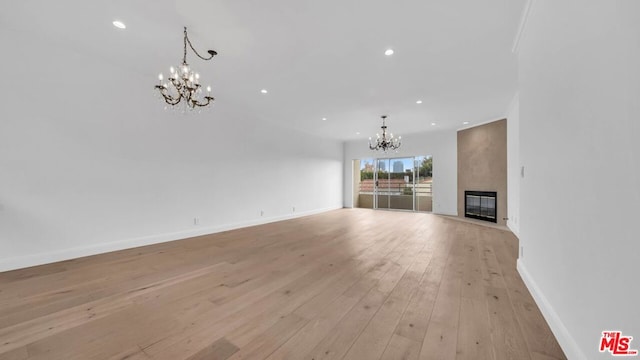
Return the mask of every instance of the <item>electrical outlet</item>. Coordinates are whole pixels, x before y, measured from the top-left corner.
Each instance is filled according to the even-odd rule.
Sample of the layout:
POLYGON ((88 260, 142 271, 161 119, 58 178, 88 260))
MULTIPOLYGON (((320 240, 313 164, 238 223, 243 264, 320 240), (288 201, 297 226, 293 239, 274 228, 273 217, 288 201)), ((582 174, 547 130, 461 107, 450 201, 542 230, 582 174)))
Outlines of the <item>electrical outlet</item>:
POLYGON ((200 223, 200 218, 198 217, 194 217, 193 220, 193 224, 195 225, 199 225, 200 223))
POLYGON ((261 209, 260 214, 261 217, 264 216, 264 211, 262 210, 261 209))
POLYGON ((524 249, 523 246, 520 246, 520 258, 523 258, 524 253, 524 249))
POLYGON ((296 210, 295 206, 292 207, 292 212, 295 212, 296 210))

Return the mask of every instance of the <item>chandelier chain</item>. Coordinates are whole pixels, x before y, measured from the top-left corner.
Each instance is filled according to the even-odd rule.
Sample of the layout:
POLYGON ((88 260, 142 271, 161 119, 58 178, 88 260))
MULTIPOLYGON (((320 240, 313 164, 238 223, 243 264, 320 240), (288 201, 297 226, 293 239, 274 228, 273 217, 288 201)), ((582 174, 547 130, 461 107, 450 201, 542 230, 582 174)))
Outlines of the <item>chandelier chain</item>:
POLYGON ((193 46, 190 41, 187 34, 187 29, 188 28, 184 27, 184 46, 183 63, 186 63, 187 47, 187 43, 191 49, 200 59, 205 60, 210 60, 215 56, 215 52, 211 53, 209 58, 201 56, 193 46))

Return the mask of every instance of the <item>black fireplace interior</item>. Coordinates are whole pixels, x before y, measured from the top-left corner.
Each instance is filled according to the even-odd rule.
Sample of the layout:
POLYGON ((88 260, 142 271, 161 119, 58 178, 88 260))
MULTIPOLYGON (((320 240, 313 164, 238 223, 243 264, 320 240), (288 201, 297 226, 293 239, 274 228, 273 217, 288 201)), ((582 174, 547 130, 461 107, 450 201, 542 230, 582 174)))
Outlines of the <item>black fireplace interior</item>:
POLYGON ((482 191, 465 191, 465 217, 488 221, 497 223, 497 204, 496 200, 497 194, 496 192, 482 191))

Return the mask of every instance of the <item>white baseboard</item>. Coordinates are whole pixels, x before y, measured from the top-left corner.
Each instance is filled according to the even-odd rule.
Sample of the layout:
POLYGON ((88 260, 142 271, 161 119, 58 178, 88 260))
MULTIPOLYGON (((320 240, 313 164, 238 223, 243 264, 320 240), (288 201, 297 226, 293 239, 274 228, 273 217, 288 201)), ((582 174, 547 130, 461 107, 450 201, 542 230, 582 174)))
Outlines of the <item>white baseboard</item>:
POLYGON ((519 228, 512 223, 512 222, 508 220, 506 224, 507 226, 516 237, 520 238, 519 232, 519 228))
POLYGON ((438 212, 433 212, 433 214, 437 215, 441 215, 457 217, 458 215, 457 211, 453 212, 454 211, 442 211, 438 212))
POLYGON ((330 207, 308 211, 245 221, 236 223, 204 227, 170 233, 158 234, 142 237, 116 241, 112 242, 72 248, 49 252, 4 259, 0 259, 0 272, 13 270, 67 260, 104 253, 160 243, 216 233, 241 228, 307 216, 342 208, 342 204, 330 207))
POLYGON ((571 335, 569 331, 564 325, 560 318, 528 272, 523 262, 518 258, 517 265, 517 269, 522 279, 541 311, 545 319, 549 325, 558 342, 568 359, 574 360, 586 360, 587 358, 571 335))

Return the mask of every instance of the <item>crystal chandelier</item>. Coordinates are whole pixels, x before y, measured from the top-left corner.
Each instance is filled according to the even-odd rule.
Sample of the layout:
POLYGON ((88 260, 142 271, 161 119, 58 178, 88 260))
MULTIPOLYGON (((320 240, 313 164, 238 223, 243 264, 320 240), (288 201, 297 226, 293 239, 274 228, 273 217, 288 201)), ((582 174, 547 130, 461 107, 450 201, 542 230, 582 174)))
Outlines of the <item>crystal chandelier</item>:
POLYGON ((395 139, 392 133, 388 137, 386 131, 387 127, 385 121, 388 115, 383 115, 381 116, 383 123, 381 127, 382 131, 382 137, 380 134, 376 134, 377 139, 374 146, 372 143, 372 139, 373 138, 369 137, 369 148, 372 150, 381 150, 385 152, 390 149, 390 150, 394 150, 398 149, 401 145, 401 136, 395 139))
POLYGON ((200 83, 200 74, 190 68, 186 60, 187 52, 187 44, 198 57, 204 60, 210 60, 218 53, 213 50, 208 50, 209 57, 203 57, 195 50, 188 37, 186 27, 184 27, 184 45, 183 60, 181 65, 177 67, 170 67, 167 82, 163 82, 164 76, 161 72, 158 76, 159 84, 154 87, 159 90, 161 96, 168 105, 175 106, 182 102, 185 109, 191 110, 204 107, 212 103, 214 99, 211 95, 211 87, 207 85, 207 91, 204 95, 200 83))

